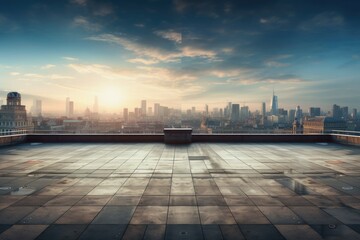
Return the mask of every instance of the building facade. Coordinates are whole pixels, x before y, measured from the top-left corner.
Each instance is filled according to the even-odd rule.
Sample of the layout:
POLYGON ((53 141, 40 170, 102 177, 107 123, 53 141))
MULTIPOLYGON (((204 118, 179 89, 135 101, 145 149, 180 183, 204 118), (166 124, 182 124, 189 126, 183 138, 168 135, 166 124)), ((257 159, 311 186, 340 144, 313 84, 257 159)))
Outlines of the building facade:
POLYGON ((330 133, 334 130, 346 130, 347 128, 346 122, 343 120, 330 117, 317 117, 313 118, 309 118, 304 120, 303 126, 303 130, 304 134, 313 134, 330 133))
POLYGON ((5 133, 23 133, 27 131, 33 131, 34 127, 32 122, 28 120, 26 110, 24 105, 21 105, 21 97, 20 93, 16 92, 11 92, 7 94, 7 105, 2 105, 0 111, 0 132, 4 134, 5 133))

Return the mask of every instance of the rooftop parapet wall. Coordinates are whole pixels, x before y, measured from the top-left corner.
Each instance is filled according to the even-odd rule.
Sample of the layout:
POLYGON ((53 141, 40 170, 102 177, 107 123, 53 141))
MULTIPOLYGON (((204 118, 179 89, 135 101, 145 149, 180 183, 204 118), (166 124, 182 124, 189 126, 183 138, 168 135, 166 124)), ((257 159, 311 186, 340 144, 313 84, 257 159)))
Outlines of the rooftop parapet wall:
POLYGON ((0 146, 5 146, 15 144, 21 143, 25 141, 26 141, 27 135, 23 134, 19 134, 17 135, 12 135, 0 136, 0 146))
MULTIPOLYGON (((277 134, 192 134, 191 138, 191 142, 219 142, 217 143, 226 142, 242 143, 251 142, 264 142, 268 143, 285 142, 301 143, 322 142, 332 142, 350 145, 360 146, 360 136, 347 135, 343 134, 315 134, 311 135, 277 134)), ((136 143, 153 142, 164 143, 164 134, 112 134, 114 135, 106 134, 80 134, 82 135, 74 134, 20 134, 16 135, 12 135, 0 136, 0 146, 15 144, 23 142, 61 143, 72 142, 81 142, 85 143, 96 142, 103 142, 136 143)))
POLYGON ((335 141, 333 142, 349 145, 360 146, 360 136, 347 135, 341 134, 331 134, 332 141, 335 141))
POLYGON ((119 134, 103 134, 105 135, 99 134, 56 134, 52 135, 44 134, 29 134, 26 142, 49 142, 53 143, 72 142, 122 142, 126 143, 127 142, 131 143, 140 142, 164 142, 164 134, 125 134, 127 135, 119 134))
MULTIPOLYGON (((262 134, 192 134, 191 138, 191 142, 187 141, 185 143, 198 142, 306 142, 304 143, 313 142, 331 142, 332 140, 331 135, 296 135, 290 134, 286 135, 262 134)), ((165 139, 164 134, 149 135, 149 134, 117 135, 117 134, 112 135, 88 134, 81 135, 75 134, 58 134, 54 135, 42 134, 29 134, 27 138, 28 142, 89 142, 164 142, 165 139)))
POLYGON ((308 143, 313 142, 331 142, 332 140, 331 135, 315 134, 310 135, 294 134, 212 134, 208 135, 204 134, 197 134, 199 135, 192 134, 192 142, 300 142, 308 143))

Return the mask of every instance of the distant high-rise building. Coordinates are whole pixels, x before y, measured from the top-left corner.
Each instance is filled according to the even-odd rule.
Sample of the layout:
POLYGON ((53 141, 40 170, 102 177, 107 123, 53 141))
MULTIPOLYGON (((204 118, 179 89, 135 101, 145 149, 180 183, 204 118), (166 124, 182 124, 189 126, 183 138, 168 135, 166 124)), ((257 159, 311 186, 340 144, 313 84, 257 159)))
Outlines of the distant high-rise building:
POLYGON ((332 110, 332 117, 336 119, 341 119, 342 116, 342 112, 340 106, 339 106, 335 104, 334 103, 332 110))
POLYGON ((231 121, 233 122, 237 122, 239 121, 240 113, 240 105, 238 104, 232 104, 231 111, 231 121))
POLYGON ((320 116, 321 114, 320 107, 310 107, 309 110, 309 116, 312 117, 320 116))
POLYGON ((224 116, 223 109, 224 108, 220 108, 219 110, 219 114, 221 118, 224 116))
POLYGON ((42 101, 37 99, 36 100, 35 99, 33 103, 32 112, 33 116, 40 117, 42 116, 42 101))
POLYGON ((148 116, 152 116, 153 114, 152 107, 148 107, 148 113, 147 111, 148 116))
POLYGON ((159 117, 160 111, 160 104, 159 103, 155 103, 154 106, 154 115, 155 117, 159 117))
POLYGON ((278 98, 275 94, 273 90, 273 93, 271 101, 271 114, 273 115, 277 115, 278 113, 278 98))
POLYGON ((264 102, 262 102, 261 114, 264 118, 266 115, 266 103, 264 102))
POLYGON ((69 105, 70 99, 68 96, 66 99, 65 114, 66 117, 69 117, 69 105))
POLYGON ((69 101, 69 108, 68 117, 73 117, 74 115, 74 102, 73 101, 69 101))
POLYGON ((209 116, 209 108, 207 104, 205 104, 205 115, 208 116, 209 116))
POLYGON ((147 109, 147 104, 146 100, 142 100, 141 103, 141 114, 142 116, 146 116, 147 114, 146 109, 147 111, 146 107, 147 109))
POLYGON ((227 110, 226 113, 227 111, 225 118, 226 116, 229 120, 231 118, 232 104, 232 102, 228 102, 226 110, 227 110))
POLYGON ((240 114, 240 118, 242 121, 246 120, 249 116, 249 107, 247 106, 242 106, 241 109, 240 114))
POLYGON ((129 118, 128 108, 124 108, 123 111, 123 118, 125 122, 128 122, 129 118))
POLYGON ((192 115, 195 115, 196 113, 196 108, 194 107, 192 107, 191 111, 192 115))
POLYGON ((357 110, 355 107, 352 111, 352 112, 351 116, 353 120, 357 120, 357 110))
POLYGON ((348 119, 349 111, 347 106, 343 107, 341 107, 340 110, 341 110, 341 114, 342 116, 341 117, 345 120, 347 120, 348 119))
POLYGON ((136 108, 134 109, 135 117, 135 118, 139 118, 141 115, 141 108, 136 108))
POLYGON ((289 123, 293 123, 295 119, 295 114, 296 110, 294 109, 290 109, 288 112, 288 119, 289 123))
POLYGON ((288 111, 282 108, 279 108, 278 111, 278 115, 281 116, 287 116, 288 115, 288 111))
POLYGON ((297 105, 295 112, 295 119, 299 121, 300 121, 301 118, 302 120, 303 112, 302 114, 302 110, 299 105, 298 107, 297 105))
POLYGON ((96 113, 100 112, 99 111, 98 98, 96 95, 94 98, 93 112, 96 113))

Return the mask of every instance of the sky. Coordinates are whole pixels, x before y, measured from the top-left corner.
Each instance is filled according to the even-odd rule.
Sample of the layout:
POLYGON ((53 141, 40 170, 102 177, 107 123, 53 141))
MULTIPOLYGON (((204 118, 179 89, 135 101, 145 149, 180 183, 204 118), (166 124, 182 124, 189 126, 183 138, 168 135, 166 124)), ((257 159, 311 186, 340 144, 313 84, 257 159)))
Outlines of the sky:
POLYGON ((44 111, 65 111, 65 98, 70 97, 75 103, 75 110, 80 111, 93 105, 94 97, 98 95, 100 108, 105 111, 120 112, 122 108, 139 106, 142 99, 146 99, 149 105, 155 102, 184 109, 194 106, 200 108, 206 104, 216 107, 222 107, 229 101, 259 109, 261 102, 269 103, 274 89, 279 101, 279 107, 293 109, 298 105, 305 109, 311 106, 318 106, 325 110, 330 110, 333 104, 360 109, 360 1, 306 0, 302 1, 236 0, 209 1, 173 0, 126 1, 64 0, 53 1, 41 0, 0 0, 0 97, 4 99, 8 90, 21 92, 25 102, 30 105, 33 99, 42 99, 44 111))

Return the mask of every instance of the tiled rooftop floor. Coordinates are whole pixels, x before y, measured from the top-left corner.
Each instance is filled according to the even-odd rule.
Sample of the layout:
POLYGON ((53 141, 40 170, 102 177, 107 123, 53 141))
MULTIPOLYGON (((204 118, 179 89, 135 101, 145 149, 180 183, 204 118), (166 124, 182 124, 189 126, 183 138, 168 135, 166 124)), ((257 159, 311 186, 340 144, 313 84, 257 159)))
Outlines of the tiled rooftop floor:
POLYGON ((172 146, 161 144, 26 144, 0 149, 0 239, 188 239, 353 239, 360 239, 360 148, 331 144, 194 144, 186 146, 172 146))

